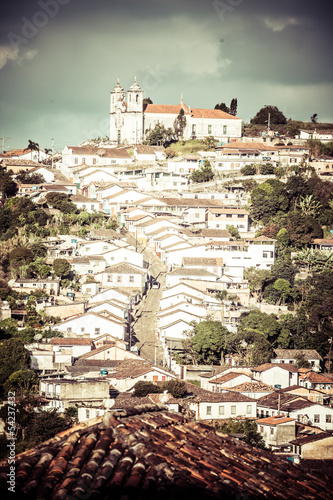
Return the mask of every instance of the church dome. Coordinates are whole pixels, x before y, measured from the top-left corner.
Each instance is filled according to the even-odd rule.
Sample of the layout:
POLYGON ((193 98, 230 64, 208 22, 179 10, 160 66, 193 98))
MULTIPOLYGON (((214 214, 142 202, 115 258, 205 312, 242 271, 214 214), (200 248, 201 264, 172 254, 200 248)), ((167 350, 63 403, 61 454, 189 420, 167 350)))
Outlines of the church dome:
POLYGON ((124 89, 120 84, 119 78, 118 77, 117 82, 116 86, 113 89, 113 91, 122 91, 123 93, 124 89))
POLYGON ((136 78, 135 76, 134 82, 130 88, 130 91, 141 90, 141 88, 139 84, 137 83, 136 78))

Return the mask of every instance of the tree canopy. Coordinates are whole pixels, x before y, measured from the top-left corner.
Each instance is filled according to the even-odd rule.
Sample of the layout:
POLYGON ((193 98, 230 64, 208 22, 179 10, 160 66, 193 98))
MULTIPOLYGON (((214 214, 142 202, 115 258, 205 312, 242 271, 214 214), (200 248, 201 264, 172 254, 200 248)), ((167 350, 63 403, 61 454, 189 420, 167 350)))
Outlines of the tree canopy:
POLYGON ((263 124, 267 125, 269 120, 271 125, 280 124, 286 124, 287 120, 283 113, 275 106, 270 105, 266 105, 259 110, 255 117, 250 120, 250 124, 263 124))

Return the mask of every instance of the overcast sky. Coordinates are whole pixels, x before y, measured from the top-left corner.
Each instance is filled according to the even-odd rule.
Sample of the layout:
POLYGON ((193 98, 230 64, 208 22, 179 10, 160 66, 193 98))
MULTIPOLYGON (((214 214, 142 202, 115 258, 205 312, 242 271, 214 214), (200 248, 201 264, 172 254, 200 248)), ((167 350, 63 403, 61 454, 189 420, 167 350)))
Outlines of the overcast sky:
POLYGON ((66 145, 76 145, 88 138, 109 135, 109 94, 118 78, 126 91, 133 82, 135 74, 145 93, 156 104, 178 104, 182 91, 185 103, 193 108, 214 108, 216 103, 223 102, 229 105, 232 98, 238 98, 238 116, 248 122, 263 105, 276 105, 289 118, 309 121, 311 115, 317 112, 319 121, 333 121, 332 74, 332 0, 181 0, 12 0, 2 4, 0 23, 0 137, 12 137, 6 143, 6 149, 26 146, 29 139, 39 143, 42 148, 51 147, 51 137, 55 138, 55 149, 60 150, 66 145))

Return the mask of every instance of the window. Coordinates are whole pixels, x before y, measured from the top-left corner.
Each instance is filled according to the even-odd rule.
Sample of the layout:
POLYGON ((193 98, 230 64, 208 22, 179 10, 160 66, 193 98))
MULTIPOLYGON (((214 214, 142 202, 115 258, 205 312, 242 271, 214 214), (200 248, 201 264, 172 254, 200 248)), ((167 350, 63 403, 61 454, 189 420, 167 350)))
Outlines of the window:
POLYGON ((111 275, 107 275, 107 280, 108 282, 112 282, 113 280, 113 276, 111 275))
POLYGON ((86 288, 86 293, 91 293, 91 288, 86 288))
POLYGON ((223 134, 227 134, 227 125, 223 125, 223 134))
POLYGON ((247 409, 246 411, 247 415, 252 415, 252 405, 247 405, 247 409))
POLYGON ((233 405, 231 407, 231 414, 234 415, 236 414, 236 407, 237 406, 233 405))
POLYGON ((78 165, 78 159, 76 156, 74 160, 75 165, 78 165))
POLYGON ((274 428, 271 428, 270 430, 270 434, 273 435, 274 435, 274 428))
POLYGON ((153 381, 158 381, 158 375, 154 375, 153 377, 153 381))
POLYGON ((260 426, 260 433, 263 433, 264 429, 263 426, 260 426))
POLYGON ((212 413, 212 406, 207 406, 206 409, 206 415, 211 415, 212 413))
POLYGON ((92 160, 93 165, 95 165, 97 160, 98 159, 94 158, 92 160))
POLYGON ((95 416, 98 417, 99 417, 100 413, 99 410, 96 410, 95 416))
POLYGON ((208 125, 208 134, 212 134, 212 125, 208 125))
POLYGON ((195 213, 195 218, 199 218, 200 216, 200 214, 199 213, 195 213))
POLYGON ((117 278, 117 283, 121 283, 122 281, 122 275, 118 275, 117 278))
POLYGON ((237 217, 240 218, 244 218, 244 214, 238 214, 237 217))
POLYGON ((86 162, 86 158, 82 158, 82 164, 85 164, 86 162))
POLYGON ((195 135, 196 133, 196 126, 194 123, 192 126, 192 134, 195 135))
POLYGON ((86 330, 85 329, 84 327, 81 327, 81 331, 82 333, 86 330))
POLYGON ((232 218, 232 214, 226 214, 226 218, 232 218))
POLYGON ((88 409, 86 409, 86 419, 89 419, 90 417, 90 410, 88 409))
POLYGON ((331 423, 332 420, 331 415, 326 415, 326 423, 331 423))
POLYGON ((68 333, 72 332, 72 328, 71 327, 67 327, 67 333, 68 333))
POLYGON ((314 423, 319 423, 320 421, 320 416, 319 414, 315 414, 314 417, 314 423))
POLYGON ((129 276, 129 281, 130 283, 134 283, 134 276, 129 276))
POLYGON ((224 415, 224 406, 219 406, 219 415, 224 415))
POLYGON ((100 328, 95 328, 95 335, 99 335, 100 333, 100 328))

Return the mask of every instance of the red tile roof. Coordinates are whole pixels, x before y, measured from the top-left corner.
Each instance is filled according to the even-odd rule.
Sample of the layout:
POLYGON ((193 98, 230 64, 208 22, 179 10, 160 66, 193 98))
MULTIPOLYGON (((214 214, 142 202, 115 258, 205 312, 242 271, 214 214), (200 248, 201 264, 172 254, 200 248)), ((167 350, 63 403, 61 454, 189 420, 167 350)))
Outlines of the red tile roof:
MULTIPOLYGON (((184 105, 185 116, 190 115, 194 118, 199 118, 222 119, 233 119, 240 120, 240 118, 234 116, 217 109, 201 109, 195 108, 190 110, 184 105)), ((178 115, 181 108, 181 104, 175 105, 166 105, 148 104, 144 111, 145 114, 154 113, 169 114, 173 114, 178 115)))
POLYGON ((90 345, 94 342, 90 339, 70 338, 51 338, 51 345, 90 345))
MULTIPOLYGON (((329 476, 308 474, 302 468, 273 455, 268 451, 254 448, 229 436, 218 436, 210 425, 187 420, 182 414, 167 411, 154 404, 147 404, 117 411, 111 411, 102 418, 92 420, 60 433, 53 438, 15 457, 16 487, 15 495, 25 498, 32 498, 56 500, 75 498, 174 500, 197 498, 203 500, 244 498, 257 499, 311 500, 315 499, 330 500, 333 489, 333 480, 329 476)), ((10 466, 7 457, 0 465, 0 496, 5 497, 8 492, 8 475, 10 466)))
POLYGON ((290 418, 283 415, 277 415, 279 416, 274 416, 256 420, 256 422, 265 425, 273 425, 273 426, 290 422, 295 422, 295 419, 290 418))

